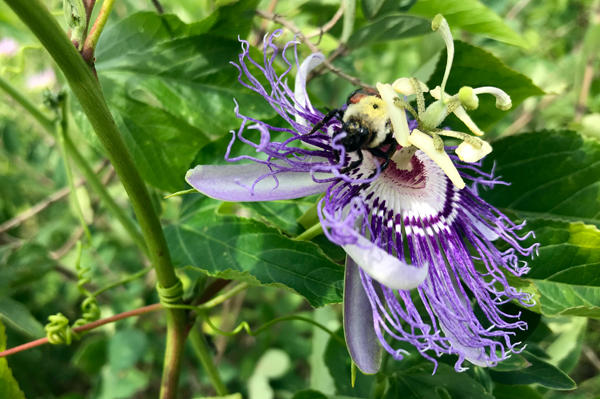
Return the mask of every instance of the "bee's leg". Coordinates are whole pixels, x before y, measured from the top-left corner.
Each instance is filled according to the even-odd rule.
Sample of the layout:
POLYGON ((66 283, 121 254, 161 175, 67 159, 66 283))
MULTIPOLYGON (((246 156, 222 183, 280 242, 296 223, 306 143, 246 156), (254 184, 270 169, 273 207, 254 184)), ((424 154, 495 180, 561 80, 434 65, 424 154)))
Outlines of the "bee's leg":
POLYGON ((394 155, 397 150, 397 143, 391 132, 382 143, 381 146, 389 144, 388 150, 384 152, 379 148, 372 148, 368 149, 371 154, 377 157, 385 159, 385 162, 381 165, 380 169, 382 173, 388 166, 392 156, 394 155))
POLYGON ((359 158, 359 159, 350 163, 350 165, 340 170, 340 173, 344 174, 347 173, 352 170, 355 169, 361 165, 364 159, 364 157, 361 149, 360 149, 356 151, 359 158))
MULTIPOLYGON (((391 156, 395 151, 395 146, 393 151, 390 156, 387 154, 391 151, 389 150, 385 152, 383 151, 379 148, 369 148, 368 151, 373 155, 376 157, 385 159, 385 162, 381 164, 380 169, 381 174, 387 167, 388 167, 391 156)), ((370 177, 374 176, 376 172, 374 172, 370 177)))
POLYGON ((339 108, 331 110, 323 117, 323 119, 315 125, 314 126, 308 134, 312 134, 323 128, 325 124, 335 117, 338 116, 341 121, 342 117, 343 119, 344 111, 339 108))

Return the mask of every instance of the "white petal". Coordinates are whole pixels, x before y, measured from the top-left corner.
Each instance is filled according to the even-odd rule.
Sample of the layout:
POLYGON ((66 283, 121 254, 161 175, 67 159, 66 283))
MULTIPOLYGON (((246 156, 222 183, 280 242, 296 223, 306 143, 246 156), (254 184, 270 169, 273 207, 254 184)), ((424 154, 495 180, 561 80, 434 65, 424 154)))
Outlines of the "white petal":
POLYGON ((388 112, 394 131, 394 136, 396 140, 401 146, 406 147, 410 146, 410 142, 408 141, 409 131, 405 110, 396 106, 394 103, 394 98, 398 97, 396 93, 390 84, 385 84, 377 83, 376 87, 379 92, 381 97, 388 107, 388 112))
MULTIPOLYGON (((472 132, 476 135, 481 136, 485 133, 480 129, 478 127, 473 121, 462 106, 460 106, 453 112, 469 129, 472 132)), ((439 100, 441 97, 441 90, 439 85, 436 88, 430 91, 430 93, 435 99, 439 100)))
POLYGON ((470 144, 466 142, 461 143, 455 150, 455 152, 463 162, 467 162, 472 163, 478 161, 487 155, 493 150, 489 143, 482 141, 482 149, 477 149, 470 144))
MULTIPOLYGON (((304 112, 308 110, 314 112, 314 109, 311 104, 306 91, 306 80, 311 71, 320 65, 325 60, 325 56, 320 53, 314 53, 307 57, 300 66, 296 77, 294 94, 296 101, 295 106, 296 110, 304 112)), ((303 118, 296 114, 296 122, 308 127, 308 122, 303 118)))
POLYGON ((460 189, 464 188, 465 184, 454 164, 445 151, 440 152, 435 149, 433 139, 429 136, 417 129, 414 128, 409 138, 409 141, 428 155, 446 174, 451 181, 460 189))
MULTIPOLYGON (((286 172, 277 174, 278 186, 273 177, 267 177, 258 182, 251 192, 252 185, 262 176, 272 172, 267 165, 256 163, 247 165, 228 165, 224 166, 200 165, 188 171, 186 175, 186 181, 193 187, 209 197, 225 201, 239 202, 248 201, 260 201, 290 199, 299 198, 324 192, 332 183, 316 183, 308 172, 286 172)), ((334 177, 331 174, 315 173, 316 178, 323 179, 334 177)))
MULTIPOLYGON (((392 84, 392 88, 397 92, 406 96, 415 94, 413 86, 411 83, 409 78, 399 78, 392 84)), ((428 92, 429 90, 426 84, 420 81, 418 81, 421 88, 423 92, 428 92)))
POLYGON ((480 220, 469 212, 465 210, 463 210, 478 231, 488 240, 493 241, 497 240, 500 236, 494 231, 488 227, 480 220))
POLYGON ((482 367, 488 367, 486 360, 480 360, 484 358, 481 348, 472 347, 468 347, 463 345, 459 343, 457 337, 448 330, 445 326, 442 320, 438 318, 440 322, 440 326, 446 337, 448 337, 450 343, 453 349, 454 349, 459 353, 465 354, 465 359, 475 365, 482 367))
POLYGON ((409 290, 418 287, 426 278, 428 274, 428 265, 421 267, 416 267, 409 265, 395 256, 389 254, 362 236, 357 233, 358 240, 356 244, 346 245, 343 248, 347 253, 369 276, 390 289, 409 290))

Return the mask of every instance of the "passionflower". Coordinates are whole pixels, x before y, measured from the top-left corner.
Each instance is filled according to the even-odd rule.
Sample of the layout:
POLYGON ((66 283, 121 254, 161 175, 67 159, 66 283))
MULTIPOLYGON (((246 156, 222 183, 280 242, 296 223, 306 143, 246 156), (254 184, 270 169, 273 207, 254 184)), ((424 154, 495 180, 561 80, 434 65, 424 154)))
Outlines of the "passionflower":
MULTIPOLYGON (((504 184, 480 169, 481 163, 465 163, 456 156, 443 152, 458 175, 471 183, 460 187, 453 183, 447 172, 422 149, 431 136, 421 131, 426 138, 421 146, 408 143, 400 144, 385 170, 381 166, 381 160, 367 152, 359 166, 344 172, 346 166, 356 159, 356 153, 348 152, 340 142, 344 135, 341 120, 330 119, 315 133, 312 127, 322 121, 325 115, 312 105, 306 90, 306 78, 324 59, 323 54, 311 54, 301 65, 298 61, 296 42, 287 43, 281 53, 287 69, 278 76, 274 66, 279 49, 272 41, 282 33, 277 31, 264 39, 264 59, 260 63, 250 57, 250 43, 241 39, 242 51, 237 65, 240 83, 264 98, 286 123, 286 127, 277 127, 241 114, 236 102, 235 113, 242 121, 240 129, 234 132, 225 155, 226 161, 243 164, 222 166, 200 165, 187 172, 186 179, 194 188, 212 198, 227 201, 267 201, 297 198, 320 193, 324 195, 319 204, 319 218, 325 234, 332 242, 343 247, 347 253, 344 298, 344 328, 350 355, 361 371, 372 374, 379 371, 383 348, 399 361, 406 353, 394 344, 394 340, 410 343, 426 358, 436 363, 435 358, 447 353, 458 355, 455 369, 462 372, 465 359, 478 366, 493 366, 521 348, 510 339, 516 329, 524 329, 528 326, 518 316, 504 313, 499 306, 514 300, 526 306, 532 302, 531 296, 508 285, 507 275, 521 276, 529 269, 519 256, 531 256, 537 247, 524 248, 519 245, 518 231, 522 228, 479 197, 477 188, 504 184), (236 140, 253 147, 259 155, 231 157, 231 149, 236 140), (258 69, 269 83, 265 86, 250 72, 249 67, 258 69), (492 243, 497 240, 504 240, 510 248, 501 253, 492 243), (286 82, 295 66, 297 70, 293 91, 286 82), (280 141, 272 140, 271 134, 288 135, 287 139, 280 141), (292 49, 295 59, 291 62, 286 55, 292 49)), ((415 135, 419 121, 404 119, 409 137, 415 135)))

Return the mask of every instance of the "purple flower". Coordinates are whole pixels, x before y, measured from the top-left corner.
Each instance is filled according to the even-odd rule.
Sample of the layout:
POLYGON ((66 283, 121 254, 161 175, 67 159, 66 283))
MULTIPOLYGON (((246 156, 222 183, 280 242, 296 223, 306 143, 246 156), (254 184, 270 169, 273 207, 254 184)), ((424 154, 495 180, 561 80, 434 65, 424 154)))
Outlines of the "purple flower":
MULTIPOLYGON (((300 66, 295 42, 288 43, 283 50, 283 59, 288 68, 280 75, 275 72, 274 63, 279 50, 272 40, 282 32, 277 31, 265 40, 264 57, 261 64, 250 57, 249 42, 241 40, 243 52, 237 65, 240 84, 264 97, 285 121, 288 127, 276 127, 241 114, 236 102, 235 112, 243 125, 234 133, 224 158, 231 162, 246 161, 244 165, 217 166, 201 165, 189 171, 185 178, 194 188, 210 197, 226 201, 266 201, 297 198, 320 193, 325 194, 319 203, 319 218, 325 234, 334 243, 343 247, 347 253, 344 299, 344 324, 346 339, 352 359, 364 373, 375 373, 379 370, 383 348, 399 361, 407 353, 387 343, 392 339, 410 343, 425 357, 436 363, 434 356, 457 354, 456 370, 462 372, 464 359, 481 366, 493 366, 519 349, 511 337, 516 329, 527 329, 526 323, 500 309, 500 305, 515 300, 526 306, 533 302, 529 294, 518 291, 509 285, 506 275, 522 276, 528 269, 517 255, 530 256, 538 247, 522 248, 517 233, 521 228, 478 196, 477 187, 491 187, 502 183, 480 170, 480 163, 463 164, 456 155, 448 155, 461 178, 472 182, 462 189, 451 181, 446 172, 424 152, 413 146, 400 146, 383 172, 380 159, 365 151, 364 160, 358 167, 346 173, 341 170, 358 157, 356 153, 347 151, 340 143, 342 123, 336 119, 329 120, 320 131, 310 134, 312 127, 324 119, 324 114, 312 106, 306 90, 306 76, 325 59, 322 54, 312 54, 300 66), (230 157, 232 145, 238 140, 256 149, 258 156, 230 157), (249 66, 258 69, 270 83, 266 88, 249 70, 249 66), (287 84, 287 79, 295 65, 297 69, 294 91, 287 84), (492 243, 497 240, 504 240, 511 248, 501 253, 492 243), (273 141, 270 134, 289 134, 284 142, 273 141), (486 319, 483 324, 474 314, 475 303, 486 319), (294 54, 295 62, 289 61, 285 54, 291 50, 294 54)), ((411 119, 408 130, 416 129, 417 121, 411 119)))

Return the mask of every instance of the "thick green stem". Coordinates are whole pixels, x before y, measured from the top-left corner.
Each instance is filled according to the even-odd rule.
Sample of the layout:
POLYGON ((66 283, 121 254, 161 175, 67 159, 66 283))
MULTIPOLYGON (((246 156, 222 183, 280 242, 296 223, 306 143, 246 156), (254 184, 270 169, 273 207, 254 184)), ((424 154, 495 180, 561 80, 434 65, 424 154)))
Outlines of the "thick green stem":
POLYGON ((217 369, 204 337, 197 327, 195 327, 190 330, 189 338, 195 353, 202 364, 218 396, 224 396, 229 394, 229 393, 217 369))
MULTIPOLYGON (((36 36, 47 50, 63 72, 71 89, 81 105, 129 196, 148 247, 150 260, 156 270, 158 283, 166 289, 175 286, 178 282, 160 222, 146 186, 129 152, 104 99, 99 82, 59 25, 40 0, 4 0, 36 36)), ((160 397, 164 399, 176 397, 186 330, 185 311, 178 309, 168 309, 168 322, 167 343, 160 397)))

